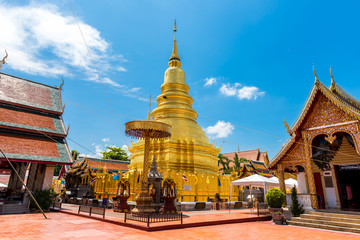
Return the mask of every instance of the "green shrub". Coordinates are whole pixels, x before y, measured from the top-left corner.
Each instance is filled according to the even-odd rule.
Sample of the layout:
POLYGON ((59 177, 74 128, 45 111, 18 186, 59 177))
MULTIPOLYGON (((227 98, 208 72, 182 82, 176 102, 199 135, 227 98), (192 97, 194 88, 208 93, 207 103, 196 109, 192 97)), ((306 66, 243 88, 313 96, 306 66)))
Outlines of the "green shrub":
POLYGON ((299 203, 297 193, 296 187, 294 186, 291 191, 292 202, 291 209, 292 214, 296 217, 297 217, 304 213, 304 210, 302 204, 299 203))
MULTIPOLYGON (((38 190, 33 193, 33 195, 36 200, 40 206, 43 210, 48 210, 50 207, 55 196, 54 190, 51 187, 50 189, 44 190, 38 190)), ((35 202, 31 199, 30 205, 30 209, 38 209, 38 208, 35 202)))
POLYGON ((284 203, 285 199, 285 194, 281 191, 279 189, 273 188, 274 189, 270 189, 266 194, 266 199, 267 203, 270 207, 271 208, 281 208, 283 203, 284 203))

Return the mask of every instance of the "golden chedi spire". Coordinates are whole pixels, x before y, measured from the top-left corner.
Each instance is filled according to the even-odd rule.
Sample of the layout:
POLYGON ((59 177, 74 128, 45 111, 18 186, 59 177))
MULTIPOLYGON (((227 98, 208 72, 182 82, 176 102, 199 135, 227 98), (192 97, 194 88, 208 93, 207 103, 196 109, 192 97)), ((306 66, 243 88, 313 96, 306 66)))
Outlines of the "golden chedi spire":
MULTIPOLYGON (((161 93, 156 100, 158 105, 151 113, 153 121, 163 122, 172 126, 172 133, 170 139, 159 141, 153 141, 151 144, 150 154, 156 155, 157 162, 159 169, 170 169, 175 172, 180 173, 186 172, 191 173, 197 172, 200 173, 218 174, 217 155, 221 150, 214 145, 209 143, 209 140, 204 131, 197 123, 198 114, 192 107, 194 100, 189 94, 190 89, 186 82, 186 76, 184 71, 181 67, 180 57, 178 56, 177 45, 175 36, 174 41, 173 48, 168 67, 165 72, 163 84, 161 86, 161 93)), ((131 153, 131 159, 130 170, 142 168, 142 164, 144 148, 144 141, 139 141, 131 146, 129 150, 131 153)), ((175 34, 177 30, 176 22, 175 21, 174 30, 175 34)))
POLYGON ((177 48, 176 35, 177 28, 176 23, 176 18, 174 24, 174 30, 173 28, 174 34, 174 40, 172 54, 170 58, 169 59, 169 63, 168 63, 170 67, 176 67, 176 66, 180 67, 181 65, 180 58, 178 54, 177 48))

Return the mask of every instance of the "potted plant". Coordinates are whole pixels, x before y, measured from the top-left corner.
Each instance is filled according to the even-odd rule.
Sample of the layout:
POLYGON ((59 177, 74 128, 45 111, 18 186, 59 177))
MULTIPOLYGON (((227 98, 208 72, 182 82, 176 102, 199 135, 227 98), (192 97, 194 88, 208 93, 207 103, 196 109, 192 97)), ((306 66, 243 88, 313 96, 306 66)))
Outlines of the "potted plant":
POLYGON ((283 214, 282 215, 283 211, 282 206, 285 200, 285 194, 281 191, 278 189, 274 188, 270 190, 269 190, 266 195, 266 201, 269 206, 269 210, 272 215, 273 221, 277 224, 282 224, 283 214))

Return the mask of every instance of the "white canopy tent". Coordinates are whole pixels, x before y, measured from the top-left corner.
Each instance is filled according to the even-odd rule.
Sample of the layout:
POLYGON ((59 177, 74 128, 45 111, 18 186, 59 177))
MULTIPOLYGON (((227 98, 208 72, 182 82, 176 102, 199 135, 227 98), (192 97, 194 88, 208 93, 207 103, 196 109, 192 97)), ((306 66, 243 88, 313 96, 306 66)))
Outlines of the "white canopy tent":
POLYGON ((232 190, 233 186, 250 186, 250 196, 252 196, 251 189, 253 187, 263 187, 264 189, 264 199, 265 201, 266 187, 277 187, 279 186, 279 182, 270 178, 267 178, 257 174, 254 174, 254 175, 233 181, 231 182, 230 191, 230 200, 231 202, 232 190))
MULTIPOLYGON (((285 187, 288 188, 293 188, 295 184, 296 188, 298 185, 298 184, 297 180, 290 178, 286 180, 285 181, 285 187)), ((278 178, 274 176, 275 177, 269 178, 272 180, 276 181, 278 184, 279 182, 278 178)))

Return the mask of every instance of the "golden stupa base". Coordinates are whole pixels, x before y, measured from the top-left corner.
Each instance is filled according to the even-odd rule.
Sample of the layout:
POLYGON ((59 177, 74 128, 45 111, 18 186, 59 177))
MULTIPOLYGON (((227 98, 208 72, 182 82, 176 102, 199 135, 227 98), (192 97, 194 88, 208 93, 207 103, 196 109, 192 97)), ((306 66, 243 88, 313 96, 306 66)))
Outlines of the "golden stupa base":
POLYGON ((134 201, 136 201, 136 205, 134 209, 131 211, 134 213, 155 213, 155 209, 151 206, 153 199, 148 192, 149 191, 141 191, 134 201))

